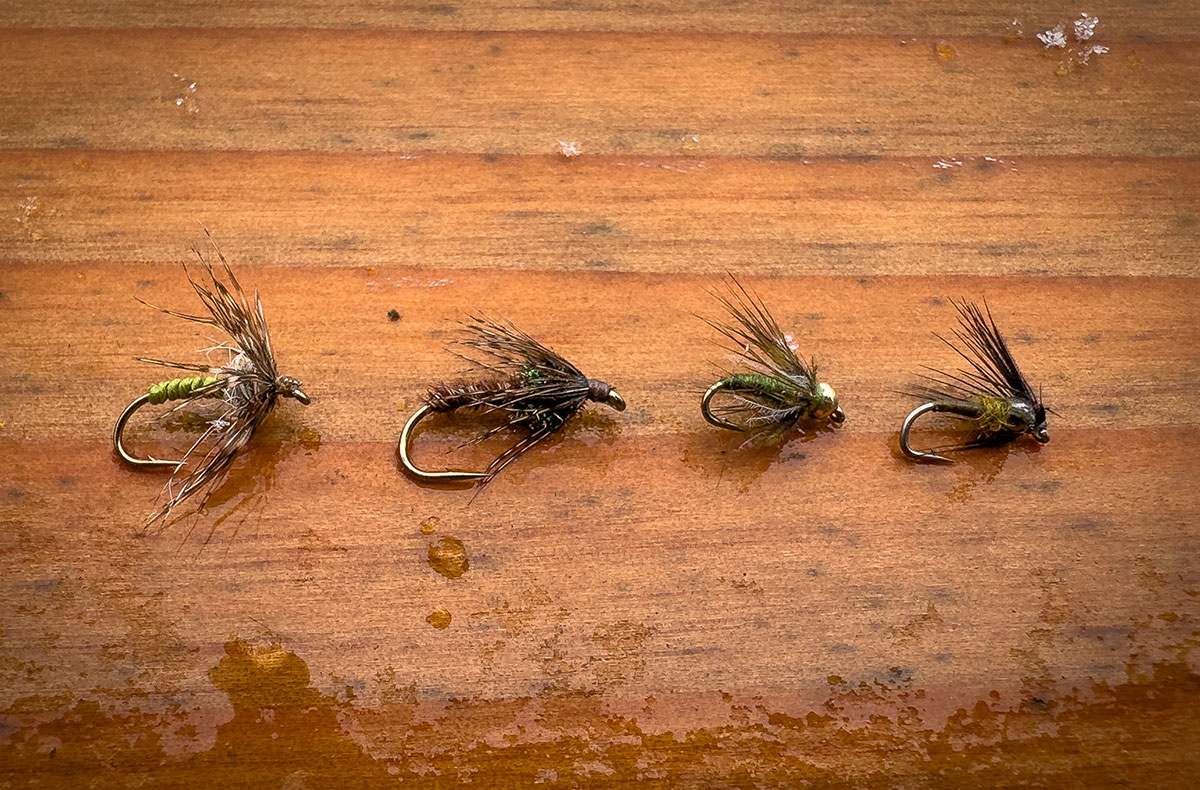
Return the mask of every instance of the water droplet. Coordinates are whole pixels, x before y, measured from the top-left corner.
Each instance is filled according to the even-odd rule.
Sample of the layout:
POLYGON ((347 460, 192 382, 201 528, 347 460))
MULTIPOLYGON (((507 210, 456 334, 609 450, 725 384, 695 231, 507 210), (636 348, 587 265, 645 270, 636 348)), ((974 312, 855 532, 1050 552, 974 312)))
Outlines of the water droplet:
POLYGON ((429 535, 434 533, 440 523, 440 518, 436 516, 430 516, 422 521, 420 525, 420 530, 422 534, 429 535))
POLYGON ((469 568, 469 564, 464 545, 461 540, 451 536, 440 538, 439 544, 430 544, 428 551, 428 563, 431 568, 447 578, 456 579, 463 575, 469 568))
POLYGON ((430 613, 426 618, 426 622, 436 629, 441 630, 445 629, 451 624, 452 618, 451 614, 444 609, 438 609, 430 613))
POLYGON ((955 48, 945 41, 940 41, 936 46, 936 51, 939 57, 945 60, 951 60, 955 59, 957 54, 955 48))

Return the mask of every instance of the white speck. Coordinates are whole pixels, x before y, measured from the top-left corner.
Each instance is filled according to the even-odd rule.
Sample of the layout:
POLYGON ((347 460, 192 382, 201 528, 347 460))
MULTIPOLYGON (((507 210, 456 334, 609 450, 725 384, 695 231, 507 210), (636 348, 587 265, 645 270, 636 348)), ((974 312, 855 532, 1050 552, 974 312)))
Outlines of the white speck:
POLYGON ((14 221, 18 223, 23 223, 28 222, 39 207, 39 198, 35 196, 31 196, 18 203, 17 206, 21 213, 13 217, 14 221))
POLYGON ((559 152, 564 158, 570 158, 581 155, 582 151, 580 145, 574 141, 569 141, 558 140, 559 152))
POLYGON ((1083 11, 1078 19, 1073 22, 1073 32, 1076 40, 1082 42, 1091 39, 1095 33, 1095 29, 1098 23, 1098 18, 1083 11))
POLYGON ((190 114, 196 114, 200 111, 197 101, 198 83, 183 76, 178 72, 172 72, 172 78, 177 84, 177 94, 173 101, 176 106, 184 109, 190 114))
POLYGON ((434 288, 447 286, 455 281, 449 278, 442 278, 435 280, 417 280, 407 277, 401 277, 399 281, 395 283, 395 287, 423 287, 434 288))
POLYGON ((798 344, 795 343, 793 336, 789 334, 785 334, 784 338, 789 349, 793 351, 799 350, 798 344))
POLYGON ((1080 49, 1079 55, 1081 62, 1086 65, 1089 61, 1091 54, 1101 55, 1106 54, 1109 50, 1108 46, 1089 44, 1080 49))
POLYGON ((1046 49, 1053 47, 1066 48, 1065 23, 1061 22, 1053 28, 1052 28, 1037 34, 1037 38, 1044 43, 1046 49))
POLYGON ((938 169, 949 169, 953 167, 961 167, 963 163, 962 159, 950 158, 949 161, 942 159, 932 165, 933 168, 938 169))

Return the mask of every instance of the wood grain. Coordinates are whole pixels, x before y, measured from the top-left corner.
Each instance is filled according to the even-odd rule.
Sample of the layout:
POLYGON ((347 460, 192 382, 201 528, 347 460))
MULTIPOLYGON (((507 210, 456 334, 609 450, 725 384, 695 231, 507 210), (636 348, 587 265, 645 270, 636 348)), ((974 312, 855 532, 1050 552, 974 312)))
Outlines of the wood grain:
MULTIPOLYGON (((1199 11, 1195 3, 1090 4, 1109 52, 1057 75, 1063 57, 1030 37, 1072 13, 1027 2, 743 3, 158 3, 0 3, 0 780, 0 787, 530 787, 1191 787, 1200 769, 1200 501, 1193 478, 1200 459, 1199 11), (119 466, 109 440, 115 415, 160 374, 134 356, 194 359, 213 338, 135 301, 195 310, 180 264, 203 235, 209 227, 245 283, 260 287, 281 371, 302 379, 313 404, 281 403, 208 508, 152 535, 140 529, 165 478, 119 466), (475 310, 508 317, 623 394, 627 412, 592 407, 552 442, 521 459, 484 491, 421 489, 397 470, 395 439, 426 385, 462 367, 445 349, 458 319, 475 310), (1050 445, 1017 442, 946 467, 914 466, 899 456, 894 432, 914 402, 901 394, 923 365, 957 364, 931 333, 950 329, 957 296, 988 300, 1023 367, 1053 409, 1050 445), (727 271, 758 291, 841 396, 846 424, 775 447, 747 448, 700 420, 698 395, 729 362, 700 318, 718 316, 710 291, 727 271), (1025 22, 1025 38, 1004 41, 1012 17, 1025 22), (562 157, 557 141, 578 142, 582 156, 562 157)), ((425 464, 484 463, 504 442, 464 447, 477 425, 439 419, 421 431, 415 452, 425 464)), ((165 454, 189 441, 195 422, 137 418, 130 441, 165 454)))
MULTIPOLYGON (((558 31, 791 33, 802 34, 858 33, 904 36, 1007 35, 1015 18, 1028 36, 1079 14, 1067 6, 1051 7, 1033 0, 982 0, 968 4, 953 0, 911 0, 882 4, 873 0, 848 0, 836 3, 763 0, 632 3, 615 0, 575 0, 571 2, 499 3, 482 0, 457 0, 451 3, 312 0, 297 2, 258 0, 227 5, 185 0, 168 4, 95 0, 84 5, 52 0, 35 6, 15 0, 0 1, 0 26, 31 28, 170 28, 395 28, 428 31, 558 31)), ((1186 39, 1200 29, 1200 11, 1187 0, 1132 4, 1109 0, 1088 3, 1087 10, 1102 20, 1101 32, 1113 31, 1127 37, 1148 38, 1156 41, 1186 39)))
POLYGON ((727 271, 807 275, 945 274, 1166 275, 1199 274, 1200 159, 972 158, 948 169, 929 158, 840 161, 832 159, 743 160, 703 157, 485 157, 433 155, 413 160, 374 154, 21 152, 0 158, 0 201, 15 207, 33 204, 23 221, 0 225, 0 243, 8 260, 71 262, 109 260, 171 262, 186 260, 201 221, 212 227, 239 263, 331 267, 427 266, 438 269, 562 270, 718 274, 727 271), (1030 202, 1029 194, 1054 195, 1050 201, 1030 202))
POLYGON ((1200 100, 1200 53, 1189 44, 1118 45, 1108 57, 1063 79, 1039 42, 1010 46, 995 38, 958 41, 954 60, 938 57, 933 40, 902 46, 894 38, 715 35, 534 34, 281 30, 267 36, 252 30, 172 30, 0 31, 0 105, 11 109, 0 117, 0 146, 119 149, 388 151, 514 154, 556 152, 558 140, 577 141, 586 153, 678 154, 693 134, 710 150, 726 156, 901 156, 1126 155, 1196 156, 1200 144, 1178 112, 1200 100))

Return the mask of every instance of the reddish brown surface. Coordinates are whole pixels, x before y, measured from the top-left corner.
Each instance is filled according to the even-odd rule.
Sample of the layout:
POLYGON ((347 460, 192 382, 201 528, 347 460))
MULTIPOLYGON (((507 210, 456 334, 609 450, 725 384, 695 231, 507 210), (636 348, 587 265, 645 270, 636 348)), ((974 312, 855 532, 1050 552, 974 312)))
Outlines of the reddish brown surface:
MULTIPOLYGON (((1111 53, 1061 78, 1036 42, 1003 43, 1006 22, 1020 14, 1029 33, 1059 21, 1021 6, 935 2, 797 9, 774 3, 646 8, 592 1, 551 8, 318 3, 213 9, 197 4, 0 5, 0 665, 0 787, 442 787, 633 787, 1191 787, 1200 769, 1200 534, 1200 380, 1197 6, 1092 7, 1111 53), (281 371, 302 378, 314 404, 282 403, 205 514, 150 536, 138 531, 164 478, 117 465, 107 436, 120 409, 157 376, 134 355, 190 359, 206 334, 134 302, 196 308, 177 263, 200 237, 197 219, 213 230, 246 283, 261 287, 281 371), (442 345, 468 310, 505 315, 623 393, 628 411, 593 408, 558 438, 519 461, 482 493, 420 489, 396 471, 395 438, 426 383, 459 370, 442 345), (929 332, 949 329, 957 295, 989 299, 1022 364, 1054 409, 1051 444, 980 452, 954 467, 916 467, 897 457, 895 429, 912 403, 900 395, 920 365, 954 363, 929 332), (846 426, 770 450, 741 449, 701 421, 696 402, 723 357, 697 315, 717 315, 707 291, 728 270, 759 290, 842 396, 846 426), (579 141, 583 157, 556 156, 557 140, 579 141)), ((469 428, 430 421, 415 450, 423 463, 478 463, 497 447, 456 450, 469 428)), ((138 447, 178 446, 187 430, 152 432, 139 417, 131 435, 138 447)))

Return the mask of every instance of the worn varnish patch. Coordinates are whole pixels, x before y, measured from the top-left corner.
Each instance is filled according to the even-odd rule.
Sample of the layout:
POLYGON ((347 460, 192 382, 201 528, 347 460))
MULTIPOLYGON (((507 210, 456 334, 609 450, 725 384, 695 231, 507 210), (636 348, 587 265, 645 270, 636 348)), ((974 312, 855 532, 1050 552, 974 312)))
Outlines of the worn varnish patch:
MULTIPOLYGON (((645 731, 637 715, 617 714, 605 697, 589 692, 556 692, 510 700, 455 700, 430 708, 403 694, 371 710, 322 693, 311 685, 308 665, 297 655, 275 644, 257 645, 234 639, 208 677, 232 704, 233 717, 218 726, 213 747, 175 759, 165 754, 160 735, 180 725, 174 713, 115 712, 93 700, 80 699, 48 720, 22 727, 29 708, 60 704, 51 700, 21 702, 6 710, 7 736, 0 750, 1 778, 25 786, 72 787, 86 774, 96 787, 123 786, 133 774, 157 786, 243 786, 248 780, 264 786, 451 787, 465 781, 485 782, 489 787, 525 787, 537 781, 551 787, 617 788, 639 786, 795 787, 799 783, 850 783, 857 787, 891 788, 899 781, 916 786, 996 787, 1027 783, 1063 787, 1129 784, 1151 787, 1185 787, 1200 766, 1200 677, 1187 664, 1188 645, 1178 645, 1178 657, 1161 661, 1141 673, 1131 663, 1126 680, 1046 699, 1029 693, 1015 705, 1001 705, 998 693, 965 702, 942 720, 922 716, 918 707, 925 694, 895 668, 887 680, 849 685, 837 678, 824 702, 803 715, 775 711, 762 695, 743 693, 693 698, 692 707, 712 725, 645 731)), ((637 639, 634 633, 608 633, 599 639, 637 639)), ((645 714, 665 702, 648 696, 645 714)))

